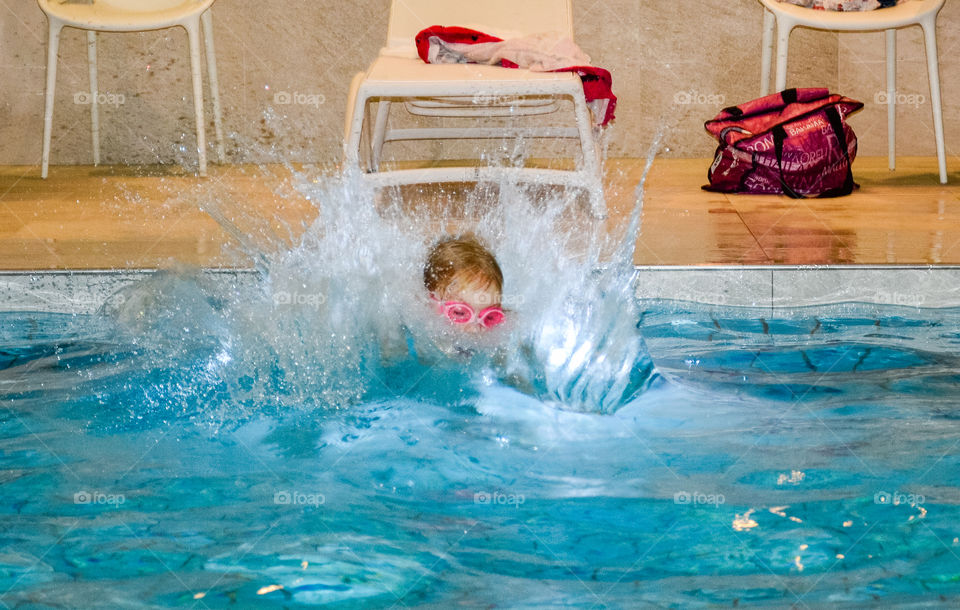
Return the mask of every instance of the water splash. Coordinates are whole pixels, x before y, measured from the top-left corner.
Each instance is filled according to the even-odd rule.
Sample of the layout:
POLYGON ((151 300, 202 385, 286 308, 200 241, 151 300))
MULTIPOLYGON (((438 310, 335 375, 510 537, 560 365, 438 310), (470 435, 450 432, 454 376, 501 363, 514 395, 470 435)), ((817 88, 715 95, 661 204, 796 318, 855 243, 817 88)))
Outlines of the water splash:
POLYGON ((295 246, 266 248, 240 230, 213 196, 204 198, 202 207, 233 235, 255 262, 261 281, 225 293, 207 288, 196 273, 164 274, 131 290, 110 313, 159 362, 179 359, 192 348, 205 354, 204 376, 195 376, 196 383, 226 400, 206 407, 208 413, 237 410, 241 413, 341 408, 370 399, 422 396, 443 402, 468 402, 482 386, 503 381, 558 407, 583 412, 611 413, 637 396, 653 378, 653 368, 637 326, 632 253, 642 205, 642 185, 638 187, 636 204, 623 235, 611 235, 566 193, 505 182, 462 189, 422 186, 411 199, 409 189, 375 193, 359 176, 309 169, 292 172, 294 187, 318 210, 318 218, 300 234, 295 246), (428 248, 451 227, 473 233, 489 245, 505 273, 503 300, 510 322, 490 332, 467 336, 433 313, 422 285, 422 265, 428 248), (205 338, 202 344, 184 340, 187 335, 205 338))
MULTIPOLYGON (((636 200, 630 218, 611 259, 604 264, 600 258, 607 241, 614 239, 605 234, 593 235, 587 251, 589 255, 585 261, 574 261, 560 267, 551 279, 554 287, 544 292, 543 307, 524 340, 532 349, 514 351, 522 357, 513 359, 512 370, 537 381, 539 395, 563 408, 588 412, 611 413, 637 397, 654 378, 654 370, 645 343, 637 327, 639 312, 634 294, 635 271, 632 262, 642 209, 645 183, 663 134, 657 136, 650 149, 640 183, 636 186, 636 200)), ((563 252, 553 249, 558 261, 567 261, 563 252)))

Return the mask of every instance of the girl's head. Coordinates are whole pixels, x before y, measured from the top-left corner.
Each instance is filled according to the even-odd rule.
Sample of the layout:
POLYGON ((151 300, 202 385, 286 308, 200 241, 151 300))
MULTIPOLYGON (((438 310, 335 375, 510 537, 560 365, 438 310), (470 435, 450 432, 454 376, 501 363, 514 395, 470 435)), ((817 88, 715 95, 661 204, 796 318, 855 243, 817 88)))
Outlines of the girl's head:
POLYGON ((475 323, 487 328, 497 325, 505 319, 500 305, 501 301, 503 277, 499 265, 494 257, 477 238, 470 234, 455 238, 445 238, 433 246, 428 255, 424 270, 424 284, 433 299, 437 300, 439 310, 453 322, 471 329, 476 328, 475 323))

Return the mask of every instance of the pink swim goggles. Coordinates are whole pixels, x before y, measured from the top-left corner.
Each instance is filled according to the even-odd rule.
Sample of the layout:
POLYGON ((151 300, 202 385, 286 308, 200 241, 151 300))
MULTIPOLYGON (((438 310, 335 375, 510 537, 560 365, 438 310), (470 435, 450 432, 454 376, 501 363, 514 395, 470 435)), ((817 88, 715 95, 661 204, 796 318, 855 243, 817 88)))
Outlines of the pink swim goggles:
POLYGON ((451 301, 441 302, 435 296, 431 295, 432 299, 437 302, 438 310, 452 322, 459 325, 471 323, 475 321, 483 327, 488 329, 505 322, 505 314, 502 308, 498 305, 487 307, 478 313, 467 303, 460 301, 451 301))

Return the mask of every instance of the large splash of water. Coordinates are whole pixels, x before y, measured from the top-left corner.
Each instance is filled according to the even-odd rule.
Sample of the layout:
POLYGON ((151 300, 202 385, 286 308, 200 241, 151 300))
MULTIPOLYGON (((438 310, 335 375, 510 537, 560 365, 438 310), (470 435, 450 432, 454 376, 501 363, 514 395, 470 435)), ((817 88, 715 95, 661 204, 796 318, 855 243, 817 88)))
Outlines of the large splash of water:
POLYGON ((655 375, 637 326, 632 249, 642 203, 642 184, 638 187, 636 209, 622 234, 612 235, 565 194, 510 184, 480 184, 455 196, 440 188, 424 187, 415 197, 427 203, 418 206, 393 191, 378 196, 357 177, 312 170, 293 172, 297 190, 318 208, 318 219, 302 233, 293 247, 256 247, 228 220, 214 199, 204 208, 244 242, 258 264, 259 281, 225 291, 208 288, 198 273, 170 272, 131 288, 107 310, 155 362, 190 362, 176 393, 211 396, 203 418, 234 417, 239 412, 346 407, 359 401, 409 397, 468 403, 489 384, 506 383, 559 408, 585 412, 611 413, 637 396, 655 375), (422 284, 422 267, 428 247, 450 229, 473 232, 491 247, 505 274, 503 302, 508 312, 508 324, 478 335, 462 333, 433 312, 422 284), (449 199, 437 206, 428 201, 438 197, 449 199))

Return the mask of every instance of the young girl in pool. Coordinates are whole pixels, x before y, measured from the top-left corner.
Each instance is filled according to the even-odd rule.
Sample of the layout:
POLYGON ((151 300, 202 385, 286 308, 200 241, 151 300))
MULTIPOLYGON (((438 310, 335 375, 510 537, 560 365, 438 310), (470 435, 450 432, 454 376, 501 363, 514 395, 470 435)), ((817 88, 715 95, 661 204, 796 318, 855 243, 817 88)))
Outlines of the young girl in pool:
POLYGON ((439 314, 446 317, 450 323, 467 332, 475 333, 495 327, 505 321, 505 314, 501 306, 503 276, 495 257, 472 234, 459 237, 448 237, 435 244, 428 253, 423 275, 424 285, 439 314))
POLYGON ((480 373, 484 384, 492 380, 526 395, 570 404, 577 410, 601 409, 610 412, 639 394, 654 378, 654 370, 642 340, 629 316, 619 316, 620 309, 613 307, 613 319, 589 317, 573 320, 573 334, 583 327, 587 337, 582 340, 568 331, 547 326, 545 331, 536 327, 527 332, 514 328, 500 330, 514 312, 503 310, 503 275, 495 257, 476 237, 469 235, 442 238, 429 249, 423 268, 424 293, 418 294, 420 316, 411 316, 400 326, 403 337, 393 343, 397 348, 384 377, 391 385, 395 378, 406 393, 411 379, 423 380, 422 392, 426 387, 445 400, 464 401, 465 392, 478 392, 478 387, 469 380, 472 373, 480 373), (610 340, 604 345, 605 353, 598 354, 590 350, 593 333, 603 331, 610 340), (592 375, 560 387, 550 386, 558 379, 569 379, 572 374, 592 375), (619 363, 614 370, 605 359, 608 353, 619 363), (574 354, 570 347, 572 341, 579 347, 574 354))
POLYGON ((443 360, 463 361, 472 359, 478 350, 486 352, 496 348, 496 340, 486 333, 506 322, 506 315, 501 305, 503 281, 502 271, 493 254, 472 234, 444 237, 428 250, 423 267, 423 284, 425 292, 414 299, 430 308, 422 313, 425 317, 414 315, 398 327, 388 326, 380 329, 381 343, 381 354, 388 365, 400 363, 411 357, 421 364, 436 364, 443 360))

